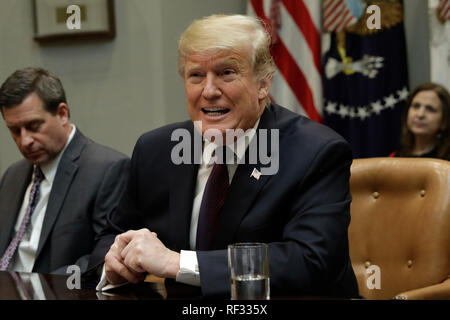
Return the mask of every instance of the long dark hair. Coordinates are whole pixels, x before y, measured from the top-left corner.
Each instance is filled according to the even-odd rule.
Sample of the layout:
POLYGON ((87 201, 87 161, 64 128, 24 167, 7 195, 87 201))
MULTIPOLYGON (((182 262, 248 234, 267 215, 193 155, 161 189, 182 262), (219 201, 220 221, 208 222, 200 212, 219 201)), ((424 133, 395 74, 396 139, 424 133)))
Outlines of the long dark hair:
POLYGON ((440 99, 442 106, 442 122, 443 128, 438 133, 436 138, 437 156, 439 159, 450 160, 450 93, 442 86, 435 83, 428 82, 420 85, 411 92, 407 100, 407 107, 403 118, 401 144, 402 146, 398 156, 407 157, 411 156, 415 143, 415 136, 409 129, 407 125, 407 116, 413 100, 418 93, 422 91, 434 91, 440 99))

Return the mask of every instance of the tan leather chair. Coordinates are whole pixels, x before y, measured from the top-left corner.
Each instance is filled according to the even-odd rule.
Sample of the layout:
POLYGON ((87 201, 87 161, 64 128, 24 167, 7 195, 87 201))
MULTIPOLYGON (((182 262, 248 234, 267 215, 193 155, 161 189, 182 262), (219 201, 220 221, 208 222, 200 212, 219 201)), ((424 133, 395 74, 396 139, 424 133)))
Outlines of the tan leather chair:
POLYGON ((349 240, 351 261, 358 281, 360 294, 368 299, 450 299, 450 162, 442 160, 422 158, 370 158, 368 159, 357 159, 352 163, 350 184, 353 200, 351 206, 351 222, 349 228, 349 240))

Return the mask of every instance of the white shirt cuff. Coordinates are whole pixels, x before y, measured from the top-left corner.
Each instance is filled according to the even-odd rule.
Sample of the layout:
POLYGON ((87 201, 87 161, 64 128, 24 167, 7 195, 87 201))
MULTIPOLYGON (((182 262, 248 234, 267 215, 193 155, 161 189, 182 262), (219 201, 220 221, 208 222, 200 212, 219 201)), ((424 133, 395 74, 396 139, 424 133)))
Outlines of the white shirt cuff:
POLYGON ((200 277, 198 264, 197 255, 195 251, 191 251, 181 250, 180 255, 180 269, 176 277, 176 281, 179 282, 195 286, 200 286, 200 277))
POLYGON ((128 282, 126 282, 116 285, 109 284, 106 278, 105 267, 105 265, 103 265, 101 278, 99 282, 96 287, 96 290, 101 292, 116 288, 120 287, 126 284, 128 284, 128 282))

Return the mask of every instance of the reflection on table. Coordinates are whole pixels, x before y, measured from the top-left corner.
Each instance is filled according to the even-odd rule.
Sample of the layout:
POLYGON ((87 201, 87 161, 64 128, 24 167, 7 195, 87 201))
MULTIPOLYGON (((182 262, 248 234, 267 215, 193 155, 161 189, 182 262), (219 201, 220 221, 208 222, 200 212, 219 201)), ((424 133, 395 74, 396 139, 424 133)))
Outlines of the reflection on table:
POLYGON ((132 300, 149 299, 153 300, 190 299, 201 299, 201 293, 199 288, 190 286, 159 278, 147 277, 146 282, 135 284, 126 285, 106 292, 98 292, 94 289, 85 289, 82 285, 81 289, 68 289, 72 286, 68 285, 69 276, 32 273, 5 272, 0 272, 0 300, 132 300))

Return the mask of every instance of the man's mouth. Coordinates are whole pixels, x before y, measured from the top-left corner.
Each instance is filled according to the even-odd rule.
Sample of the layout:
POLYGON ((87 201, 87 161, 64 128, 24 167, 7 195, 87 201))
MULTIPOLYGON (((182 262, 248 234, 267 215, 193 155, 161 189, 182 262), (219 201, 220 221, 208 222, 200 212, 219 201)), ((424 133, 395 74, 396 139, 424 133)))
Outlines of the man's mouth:
POLYGON ((42 153, 41 150, 35 150, 37 151, 26 152, 26 157, 29 158, 33 158, 41 154, 42 153))
POLYGON ((206 107, 208 108, 203 108, 201 109, 206 115, 211 116, 221 116, 229 112, 230 110, 230 109, 222 107, 206 107))

